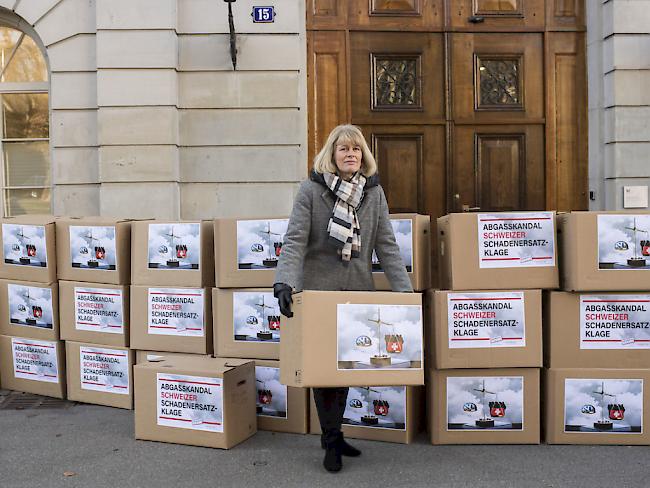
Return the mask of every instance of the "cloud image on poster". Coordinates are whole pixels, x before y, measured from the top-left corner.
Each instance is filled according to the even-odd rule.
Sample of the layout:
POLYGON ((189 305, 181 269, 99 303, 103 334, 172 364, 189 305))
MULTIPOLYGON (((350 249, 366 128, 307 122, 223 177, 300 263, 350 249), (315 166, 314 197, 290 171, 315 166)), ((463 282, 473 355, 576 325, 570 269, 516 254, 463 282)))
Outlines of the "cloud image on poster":
POLYGON ((598 232, 598 265, 601 270, 613 269, 617 270, 650 269, 650 215, 633 215, 629 214, 621 215, 606 214, 597 216, 598 232))
POLYGON ((447 430, 479 430, 483 431, 508 430, 523 430, 524 417, 523 412, 524 397, 523 393, 524 383, 523 377, 447 377, 447 430))
POLYGON ((272 367, 256 366, 255 370, 257 390, 256 396, 257 416, 266 416, 283 418, 287 418, 287 389, 286 385, 281 384, 279 380, 280 376, 280 369, 272 367))
POLYGON ((148 245, 148 267, 152 269, 172 269, 195 270, 199 269, 200 259, 200 223, 171 223, 169 224, 149 224, 148 245))
POLYGON ((116 270, 116 257, 115 226, 69 226, 70 248, 71 267, 78 268, 109 270, 116 270))
POLYGON ((374 386, 372 387, 350 387, 344 414, 343 424, 348 425, 399 430, 406 431, 406 386, 374 386))
POLYGON ((618 433, 622 434, 643 433, 643 379, 584 379, 566 378, 565 383, 564 416, 565 432, 602 433, 618 433))
POLYGON ((246 220, 237 222, 237 257, 238 269, 258 270, 276 268, 281 252, 284 238, 287 231, 288 219, 271 219, 269 220, 246 220))
POLYGON ((339 304, 337 304, 337 347, 338 369, 422 369, 423 338, 422 317, 422 309, 420 305, 339 304))
POLYGON ((52 290, 48 288, 34 287, 8 283, 8 298, 10 322, 13 324, 46 329, 53 329, 53 317, 52 290))
MULTIPOLYGON (((413 268, 413 242, 412 221, 409 219, 392 219, 390 220, 396 240, 399 247, 402 258, 408 273, 412 272, 413 268)), ((373 249, 372 258, 372 268, 373 272, 383 272, 383 268, 375 251, 373 249)))
POLYGON ((271 292, 233 292, 233 328, 235 341, 268 342, 278 343, 280 339, 280 313, 277 300, 271 292))
POLYGON ((47 267, 47 256, 45 230, 45 226, 6 224, 2 224, 4 262, 8 264, 26 266, 43 267, 47 267))

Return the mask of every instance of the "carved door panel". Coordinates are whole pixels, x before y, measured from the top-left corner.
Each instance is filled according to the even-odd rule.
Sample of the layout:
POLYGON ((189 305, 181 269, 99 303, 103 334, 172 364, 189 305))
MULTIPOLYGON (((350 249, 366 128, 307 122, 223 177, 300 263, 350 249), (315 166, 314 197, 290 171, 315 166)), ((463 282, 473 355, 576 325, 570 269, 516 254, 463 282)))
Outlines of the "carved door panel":
POLYGON ((443 0, 349 0, 349 23, 352 28, 361 29, 415 31, 441 31, 444 23, 443 6, 443 0))
POLYGON ((484 31, 543 31, 545 24, 545 0, 447 0, 448 9, 447 24, 450 30, 462 31, 463 30, 475 32, 484 31))

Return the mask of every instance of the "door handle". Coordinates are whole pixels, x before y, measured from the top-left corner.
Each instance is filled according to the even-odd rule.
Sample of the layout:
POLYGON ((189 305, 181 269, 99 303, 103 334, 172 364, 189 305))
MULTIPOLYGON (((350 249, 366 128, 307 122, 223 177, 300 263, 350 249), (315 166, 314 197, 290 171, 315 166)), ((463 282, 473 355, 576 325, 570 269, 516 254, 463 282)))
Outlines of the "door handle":
POLYGON ((470 207, 469 205, 463 204, 462 206, 462 210, 464 213, 467 212, 472 212, 479 211, 480 209, 480 207, 470 207))
POLYGON ((485 22, 485 18, 482 16, 473 15, 468 18, 468 22, 476 24, 485 22))

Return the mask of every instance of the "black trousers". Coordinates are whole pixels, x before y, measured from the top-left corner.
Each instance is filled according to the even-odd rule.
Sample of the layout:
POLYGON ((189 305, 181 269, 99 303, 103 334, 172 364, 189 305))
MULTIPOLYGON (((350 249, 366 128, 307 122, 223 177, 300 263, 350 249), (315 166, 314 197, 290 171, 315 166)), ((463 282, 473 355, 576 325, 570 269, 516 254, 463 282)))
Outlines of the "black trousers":
POLYGON ((343 417, 346 406, 349 387, 335 387, 333 388, 314 388, 313 393, 324 441, 327 443, 334 442, 340 433, 343 417))

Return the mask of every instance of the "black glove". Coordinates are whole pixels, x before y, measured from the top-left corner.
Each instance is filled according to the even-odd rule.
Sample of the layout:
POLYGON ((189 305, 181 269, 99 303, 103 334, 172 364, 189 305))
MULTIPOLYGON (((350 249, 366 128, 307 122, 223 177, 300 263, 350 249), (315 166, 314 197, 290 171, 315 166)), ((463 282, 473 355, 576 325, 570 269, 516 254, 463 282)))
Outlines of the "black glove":
POLYGON ((291 295, 292 295, 292 289, 289 285, 282 283, 275 283, 273 287, 274 293, 274 297, 278 299, 279 306, 281 314, 288 318, 293 317, 293 313, 291 310, 291 305, 293 302, 291 295))

